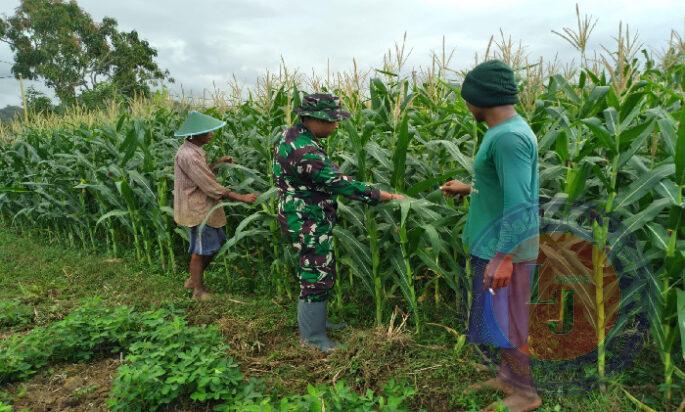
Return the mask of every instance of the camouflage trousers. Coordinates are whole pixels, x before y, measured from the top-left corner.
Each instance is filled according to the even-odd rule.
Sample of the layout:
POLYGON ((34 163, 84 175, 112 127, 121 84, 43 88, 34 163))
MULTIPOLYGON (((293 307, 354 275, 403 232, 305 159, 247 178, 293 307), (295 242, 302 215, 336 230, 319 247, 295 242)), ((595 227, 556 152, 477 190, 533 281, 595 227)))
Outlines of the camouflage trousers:
POLYGON ((330 292, 334 285, 336 276, 335 263, 332 244, 333 240, 333 222, 325 220, 304 219, 286 215, 283 219, 279 219, 283 228, 287 233, 293 247, 298 253, 298 263, 297 274, 300 284, 300 299, 311 302, 325 301, 329 296, 330 292))

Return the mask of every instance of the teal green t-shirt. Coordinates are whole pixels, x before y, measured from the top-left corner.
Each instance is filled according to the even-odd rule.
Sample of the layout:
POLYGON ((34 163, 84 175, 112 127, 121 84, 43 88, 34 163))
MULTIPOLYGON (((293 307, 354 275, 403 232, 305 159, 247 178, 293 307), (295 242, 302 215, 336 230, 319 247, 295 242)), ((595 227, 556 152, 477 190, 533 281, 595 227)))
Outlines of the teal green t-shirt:
POLYGON ((539 244, 539 194, 537 140, 535 135, 524 119, 517 115, 489 129, 486 133, 475 157, 474 168, 475 175, 466 225, 462 237, 470 254, 488 260, 499 252, 513 255, 513 262, 537 260, 539 244))

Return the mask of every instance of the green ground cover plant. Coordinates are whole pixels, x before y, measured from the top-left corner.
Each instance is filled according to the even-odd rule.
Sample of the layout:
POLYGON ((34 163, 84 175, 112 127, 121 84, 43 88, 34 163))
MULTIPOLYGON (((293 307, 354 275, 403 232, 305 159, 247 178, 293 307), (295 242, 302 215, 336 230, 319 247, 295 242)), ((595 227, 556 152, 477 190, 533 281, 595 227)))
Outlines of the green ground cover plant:
POLYGON ((31 308, 15 300, 0 300, 0 328, 21 327, 30 324, 33 320, 33 314, 31 308))
POLYGON ((28 379, 42 368, 62 362, 85 362, 97 357, 117 355, 125 356, 114 380, 108 405, 112 411, 153 411, 184 398, 199 403, 210 403, 216 410, 237 411, 266 410, 271 407, 285 411, 320 410, 321 405, 328 404, 328 409, 338 411, 379 409, 385 411, 407 410, 402 403, 414 393, 406 386, 389 382, 382 396, 377 396, 370 390, 360 396, 341 381, 331 388, 325 385, 309 386, 306 395, 275 398, 263 394, 263 384, 256 380, 246 381, 237 364, 227 353, 228 348, 216 326, 191 326, 173 310, 137 311, 125 306, 108 307, 98 300, 87 302, 61 320, 44 327, 37 327, 25 335, 13 336, 0 342, 0 383, 4 384, 28 379))

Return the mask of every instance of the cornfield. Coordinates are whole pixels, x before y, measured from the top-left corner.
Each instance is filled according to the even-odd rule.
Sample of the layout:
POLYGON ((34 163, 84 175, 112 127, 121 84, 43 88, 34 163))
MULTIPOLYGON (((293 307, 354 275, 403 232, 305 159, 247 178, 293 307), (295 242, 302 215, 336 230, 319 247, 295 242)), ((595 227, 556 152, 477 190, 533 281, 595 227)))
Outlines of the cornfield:
MULTIPOLYGON (((207 149, 211 157, 229 153, 236 161, 220 170, 219 180, 236 191, 262 191, 256 206, 225 202, 229 223, 229 240, 217 257, 229 279, 240 279, 280 299, 294 298, 293 262, 275 220, 276 202, 270 170, 273 144, 285 127, 297 120, 294 112, 304 91, 329 91, 337 94, 353 116, 325 141, 327 151, 349 175, 406 194, 408 200, 374 207, 341 200, 334 242, 339 272, 333 307, 351 299, 369 304, 375 323, 385 324, 396 305, 409 313, 417 333, 431 320, 424 307, 432 303, 450 305, 466 319, 470 301, 471 275, 460 236, 468 207, 468 199, 444 199, 438 187, 448 179, 471 180, 473 159, 485 129, 474 121, 459 95, 459 73, 449 69, 448 53, 436 56, 430 69, 403 75, 404 47, 399 45, 372 76, 354 72, 327 79, 305 79, 284 69, 279 75, 268 75, 243 99, 239 90, 203 110, 228 122, 207 149)), ((518 108, 539 138, 541 195, 547 223, 572 218, 592 241, 593 295, 582 302, 593 308, 597 344, 596 365, 599 382, 605 385, 610 343, 632 327, 630 319, 609 329, 605 299, 613 285, 606 272, 608 251, 620 247, 630 236, 643 257, 643 268, 624 268, 623 273, 634 273, 647 267, 650 273, 621 294, 620 307, 647 314, 651 325, 650 345, 659 352, 663 371, 664 397, 670 401, 675 378, 685 379, 682 355, 685 351, 685 208, 685 44, 675 33, 665 54, 656 59, 646 52, 640 59, 633 39, 621 30, 616 48, 590 60, 580 38, 581 66, 571 69, 539 61, 530 64, 506 39, 492 41, 484 58, 499 57, 516 67, 520 81, 521 103, 518 108), (576 219, 573 205, 584 205, 623 224, 619 236, 608 219, 576 219)), ((59 119, 6 130, 0 154, 0 216, 3 225, 25 230, 34 229, 74 247, 105 250, 114 257, 129 253, 146 265, 159 266, 172 273, 184 270, 186 233, 174 224, 172 214, 173 158, 180 141, 171 137, 191 106, 162 98, 140 104, 146 109, 118 108, 97 121, 59 119)))

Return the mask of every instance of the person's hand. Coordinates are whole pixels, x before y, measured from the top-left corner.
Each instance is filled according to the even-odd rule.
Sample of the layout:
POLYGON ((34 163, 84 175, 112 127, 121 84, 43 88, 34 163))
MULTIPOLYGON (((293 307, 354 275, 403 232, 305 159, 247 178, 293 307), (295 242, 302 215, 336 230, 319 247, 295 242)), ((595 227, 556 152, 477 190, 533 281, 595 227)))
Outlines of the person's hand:
POLYGON ((488 262, 483 278, 483 285, 484 289, 492 288, 494 290, 508 286, 511 280, 513 268, 512 256, 498 253, 495 257, 488 262))
POLYGON ((254 203, 260 194, 258 193, 251 193, 249 194, 241 195, 239 201, 246 203, 254 203))
POLYGON ((229 164, 233 163, 233 158, 230 156, 222 156, 215 162, 216 164, 223 163, 229 164))
POLYGON ((384 202, 395 200, 401 200, 405 199, 405 196, 400 194, 395 194, 383 191, 381 191, 380 194, 380 199, 383 203, 384 202))
POLYGON ((458 180, 451 180, 442 185, 440 188, 445 196, 468 195, 471 191, 471 186, 462 182, 458 180))
POLYGON ((229 190, 225 190, 223 197, 232 200, 245 203, 254 203, 260 194, 261 193, 240 194, 229 190))

